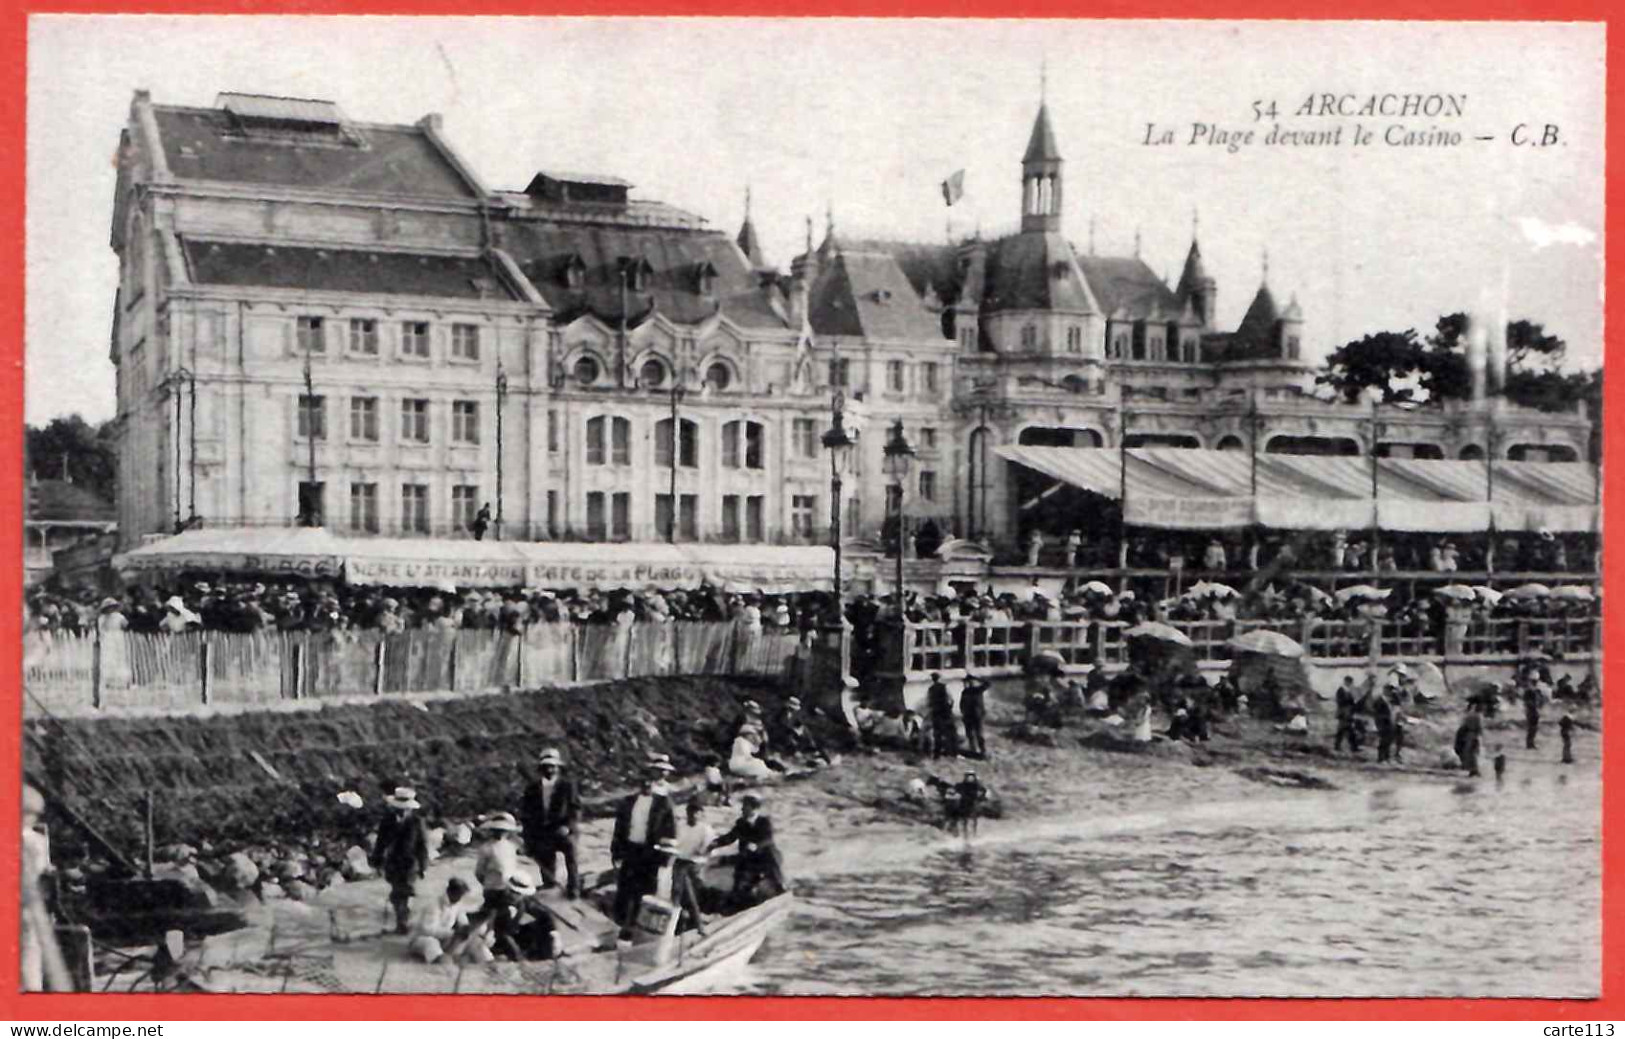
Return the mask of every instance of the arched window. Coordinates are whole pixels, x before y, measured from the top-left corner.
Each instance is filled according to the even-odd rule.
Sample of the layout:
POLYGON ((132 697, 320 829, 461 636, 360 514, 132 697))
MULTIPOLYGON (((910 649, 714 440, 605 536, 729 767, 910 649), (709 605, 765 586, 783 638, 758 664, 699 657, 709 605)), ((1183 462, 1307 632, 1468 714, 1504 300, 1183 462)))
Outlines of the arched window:
POLYGON ((586 438, 586 464, 597 466, 605 465, 624 466, 630 465, 630 421, 624 417, 612 416, 597 416, 587 421, 586 438))
MULTIPOLYGON (((679 419, 679 430, 677 464, 685 468, 698 468, 698 427, 696 422, 688 419, 679 419)), ((655 463, 657 467, 668 468, 672 467, 672 420, 668 418, 657 421, 655 428, 655 463)))
POLYGON ((657 389, 662 387, 666 380, 666 367, 659 359, 650 358, 641 366, 639 380, 641 386, 646 389, 657 389))
POLYGON ((1244 443, 1240 437, 1233 435, 1227 435, 1221 439, 1217 445, 1217 450, 1222 451, 1241 451, 1244 447, 1244 443))
POLYGON ((1029 351, 1037 350, 1038 345, 1038 330, 1035 324, 1029 323, 1022 328, 1020 337, 1021 349, 1029 351))
POLYGON ((572 373, 576 382, 583 387, 592 385, 598 381, 602 372, 601 366, 595 358, 589 355, 584 355, 577 359, 572 368, 572 373))
POLYGON ((1472 461, 1483 460, 1484 456, 1484 450, 1480 445, 1474 444, 1469 444, 1460 449, 1459 456, 1459 460, 1468 460, 1472 461))
POLYGON ((765 430, 761 423, 745 420, 735 420, 725 424, 722 429, 722 465, 726 468, 760 470, 764 468, 765 448, 765 430))
POLYGON ((705 381, 714 391, 721 392, 728 390, 732 382, 732 368, 723 361, 717 361, 709 365, 706 371, 705 381))

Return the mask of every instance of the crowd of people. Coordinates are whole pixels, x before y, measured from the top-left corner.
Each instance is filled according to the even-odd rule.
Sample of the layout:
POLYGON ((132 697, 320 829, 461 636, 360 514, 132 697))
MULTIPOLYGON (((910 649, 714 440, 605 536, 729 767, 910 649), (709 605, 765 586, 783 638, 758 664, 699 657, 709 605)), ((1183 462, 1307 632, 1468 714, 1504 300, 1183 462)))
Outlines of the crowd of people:
POLYGON ((563 954, 549 904, 593 898, 617 926, 621 942, 634 941, 646 899, 652 897, 676 916, 676 928, 705 934, 712 915, 736 912, 787 890, 771 821, 758 794, 741 796, 738 815, 726 832, 716 833, 706 815, 719 802, 709 781, 681 804, 671 781, 674 767, 667 754, 650 754, 637 789, 617 803, 610 855, 617 872, 613 890, 598 892, 584 886, 576 848, 583 803, 559 748, 546 748, 539 755, 534 776, 525 783, 517 811, 499 810, 479 818, 475 832, 478 845, 466 871, 453 874, 441 892, 425 898, 419 890, 431 860, 428 824, 416 789, 401 785, 388 794, 372 845, 369 861, 389 885, 388 901, 398 935, 408 936, 409 955, 425 962, 482 963, 504 958, 518 961, 545 960, 563 954), (725 891, 708 886, 704 870, 714 851, 734 846, 733 886, 725 891))

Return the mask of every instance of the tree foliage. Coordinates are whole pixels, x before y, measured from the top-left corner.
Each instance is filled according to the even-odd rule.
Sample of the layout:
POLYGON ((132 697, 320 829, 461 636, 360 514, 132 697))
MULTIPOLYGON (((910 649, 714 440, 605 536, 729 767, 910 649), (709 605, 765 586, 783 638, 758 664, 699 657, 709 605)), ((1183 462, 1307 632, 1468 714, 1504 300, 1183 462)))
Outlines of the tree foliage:
POLYGON ((1327 386, 1349 402, 1357 402, 1369 390, 1378 390, 1384 403, 1403 403, 1415 400, 1417 387, 1413 385, 1422 370, 1424 347, 1413 328, 1401 332, 1378 332, 1340 346, 1327 357, 1321 374, 1317 376, 1317 384, 1327 386))
POLYGON ((25 426, 25 458, 28 471, 40 479, 70 479, 110 501, 116 501, 117 467, 112 420, 96 425, 89 424, 78 414, 51 419, 44 427, 25 426))

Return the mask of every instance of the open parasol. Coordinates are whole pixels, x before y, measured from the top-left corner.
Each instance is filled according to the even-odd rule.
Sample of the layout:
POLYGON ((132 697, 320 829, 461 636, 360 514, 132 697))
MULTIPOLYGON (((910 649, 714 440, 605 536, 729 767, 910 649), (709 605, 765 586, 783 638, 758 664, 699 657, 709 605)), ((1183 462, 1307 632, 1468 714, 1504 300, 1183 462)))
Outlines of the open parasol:
POLYGON ((1192 598, 1230 598, 1237 597, 1241 594, 1233 587, 1226 584, 1215 582, 1201 581, 1192 586, 1185 594, 1192 598))
POLYGON ((1303 646, 1291 638, 1281 633, 1268 630, 1255 630, 1231 638, 1228 643, 1234 649, 1289 658, 1298 658, 1303 656, 1305 651, 1303 646))
POLYGON ((1091 580, 1082 586, 1080 592, 1111 596, 1115 594, 1111 587, 1103 582, 1098 580, 1091 580))
POLYGON ((1516 599, 1546 597, 1551 595, 1552 591, 1548 586, 1538 583, 1530 583, 1518 587, 1506 593, 1507 597, 1516 599))
POLYGON ((1353 599, 1386 599, 1390 593, 1390 589, 1383 589, 1367 584, 1360 584, 1337 590, 1334 597, 1338 603, 1343 604, 1353 599))
POLYGON ((1025 669, 1028 674, 1060 674, 1065 666, 1065 661, 1058 652, 1051 650, 1043 650, 1030 657, 1026 663, 1025 669))
POLYGON ((1171 626, 1159 622, 1147 621, 1124 630, 1124 638, 1143 638, 1185 646, 1193 646, 1192 640, 1182 632, 1171 626))
POLYGON ((1469 602, 1478 598, 1473 588, 1462 584, 1449 584, 1433 589, 1432 594, 1435 596, 1469 602))
POLYGON ((1589 588, 1577 585, 1566 585, 1553 588, 1550 593, 1550 598, 1577 601, 1591 601, 1593 597, 1589 588))
POLYGON ((1473 590, 1478 598, 1488 605, 1493 606, 1499 603, 1503 597, 1502 593, 1488 586, 1474 586, 1473 590))

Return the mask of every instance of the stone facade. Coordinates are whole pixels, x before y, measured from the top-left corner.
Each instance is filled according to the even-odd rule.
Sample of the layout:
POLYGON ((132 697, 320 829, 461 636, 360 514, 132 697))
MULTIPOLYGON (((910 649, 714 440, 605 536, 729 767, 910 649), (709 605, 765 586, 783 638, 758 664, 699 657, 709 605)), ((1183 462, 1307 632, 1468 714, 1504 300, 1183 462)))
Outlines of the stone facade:
POLYGON ((1314 400, 1300 307, 1279 308, 1265 285, 1234 333, 1212 327, 1218 290, 1194 241, 1178 286, 1169 288, 1140 260, 1082 253, 1061 235, 1064 161, 1042 109, 1025 153, 1022 229, 997 238, 931 244, 850 240, 829 225, 782 274, 765 261, 751 225, 732 238, 689 213, 633 197, 618 179, 543 171, 522 191, 491 190, 454 152, 433 115, 410 127, 352 122, 333 104, 225 94, 213 109, 161 106, 137 91, 123 139, 110 242, 122 261, 112 340, 120 423, 119 535, 125 547, 193 520, 210 525, 289 525, 309 506, 335 532, 462 537, 477 508, 490 503, 506 538, 660 540, 675 522, 679 539, 823 543, 830 523, 830 460, 820 444, 837 395, 860 438, 845 480, 845 534, 874 538, 888 511, 885 428, 900 418, 920 457, 906 489, 910 521, 932 520, 947 533, 1004 540, 1020 533, 1011 475, 991 448, 1012 443, 1159 444, 1262 450, 1368 451, 1375 424, 1384 445, 1451 458, 1551 450, 1555 457, 1583 457, 1589 431, 1581 416, 1533 415, 1492 399, 1392 415, 1314 400))

